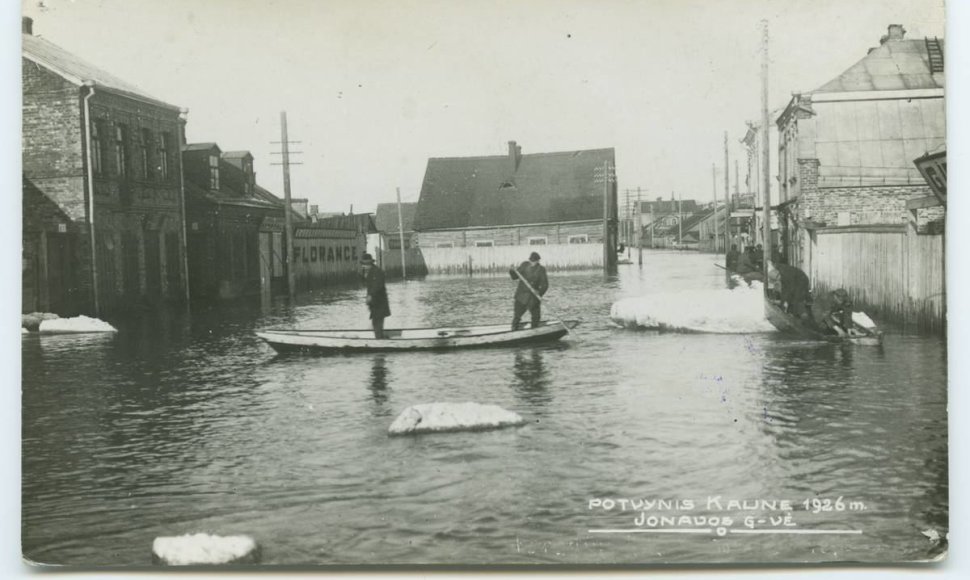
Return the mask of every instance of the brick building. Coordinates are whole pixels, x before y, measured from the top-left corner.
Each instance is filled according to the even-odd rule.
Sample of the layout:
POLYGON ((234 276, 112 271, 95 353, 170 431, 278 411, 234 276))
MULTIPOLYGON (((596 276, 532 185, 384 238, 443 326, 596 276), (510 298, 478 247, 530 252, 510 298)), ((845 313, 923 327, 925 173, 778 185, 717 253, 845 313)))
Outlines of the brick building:
POLYGON ((182 156, 184 168, 190 287, 193 299, 228 299, 285 289, 284 202, 257 184, 253 167, 253 156, 247 151, 222 152, 216 143, 199 143, 182 146, 182 156))
POLYGON ((840 75, 812 92, 795 94, 776 122, 780 133, 778 157, 783 251, 794 264, 802 262, 810 231, 819 227, 881 225, 906 223, 906 201, 933 195, 912 161, 946 142, 944 98, 943 42, 935 38, 907 39, 902 25, 891 25, 878 46, 840 75))
POLYGON ((876 47, 850 68, 812 92, 795 94, 776 122, 779 129, 779 250, 783 257, 809 274, 816 292, 845 287, 856 304, 886 319, 935 331, 945 328, 944 207, 914 162, 946 144, 943 41, 935 38, 906 39, 902 25, 891 25, 876 47))
POLYGON ((31 20, 25 17, 22 38, 23 125, 22 130, 23 190, 23 310, 53 311, 61 315, 110 313, 132 307, 184 300, 187 294, 181 166, 178 148, 184 121, 178 107, 161 101, 34 34, 31 20))

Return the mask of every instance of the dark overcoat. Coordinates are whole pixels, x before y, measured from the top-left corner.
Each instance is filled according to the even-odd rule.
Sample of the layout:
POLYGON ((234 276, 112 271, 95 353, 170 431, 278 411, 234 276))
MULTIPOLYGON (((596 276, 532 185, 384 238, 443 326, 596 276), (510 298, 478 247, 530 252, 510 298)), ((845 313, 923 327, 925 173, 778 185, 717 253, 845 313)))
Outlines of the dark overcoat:
POLYGON ((362 274, 362 278, 365 284, 367 290, 368 304, 370 311, 370 318, 385 318, 391 315, 385 281, 385 276, 383 271, 376 266, 372 266, 366 274, 362 274))
POLYGON ((526 261, 512 271, 510 271, 510 276, 514 279, 519 281, 516 290, 515 297, 515 301, 527 306, 538 300, 524 283, 515 274, 516 271, 529 283, 539 296, 543 296, 548 289, 548 280, 545 268, 541 264, 526 261))

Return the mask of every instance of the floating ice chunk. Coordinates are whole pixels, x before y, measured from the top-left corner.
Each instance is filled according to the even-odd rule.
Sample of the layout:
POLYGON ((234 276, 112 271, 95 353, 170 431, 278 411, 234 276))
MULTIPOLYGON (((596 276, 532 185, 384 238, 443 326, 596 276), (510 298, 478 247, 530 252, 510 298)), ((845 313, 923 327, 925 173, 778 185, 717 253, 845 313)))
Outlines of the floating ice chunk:
POLYGON ((389 434, 396 435, 413 434, 431 432, 491 429, 525 424, 525 420, 518 414, 495 405, 472 403, 454 403, 440 402, 438 403, 420 404, 409 407, 398 416, 388 429, 389 434))
POLYGON ((937 530, 933 529, 928 529, 920 532, 925 536, 932 542, 936 543, 941 540, 941 535, 937 530))
POLYGON ((70 318, 61 318, 44 320, 40 323, 39 330, 44 333, 77 333, 100 332, 116 332, 117 330, 108 323, 98 319, 81 315, 81 316, 70 318))
POLYGON ((178 536, 156 537, 152 545, 153 563, 172 566, 197 565, 252 564, 259 563, 260 549, 254 539, 246 535, 220 536, 202 533, 178 536))
POLYGON ((862 312, 852 312, 852 321, 856 324, 864 328, 871 329, 876 327, 875 323, 866 313, 862 312))
POLYGON ((38 330, 40 323, 45 320, 58 319, 58 315, 53 313, 39 312, 33 312, 31 313, 22 315, 22 327, 27 329, 29 331, 34 331, 38 330))
POLYGON ((759 283, 743 286, 733 289, 711 289, 682 291, 674 293, 660 293, 623 299, 612 304, 610 318, 616 323, 629 328, 637 327, 707 333, 735 333, 742 334, 775 331, 774 327, 765 318, 763 293, 759 283))
POLYGON ((26 327, 22 327, 22 334, 29 334, 29 332, 26 327))

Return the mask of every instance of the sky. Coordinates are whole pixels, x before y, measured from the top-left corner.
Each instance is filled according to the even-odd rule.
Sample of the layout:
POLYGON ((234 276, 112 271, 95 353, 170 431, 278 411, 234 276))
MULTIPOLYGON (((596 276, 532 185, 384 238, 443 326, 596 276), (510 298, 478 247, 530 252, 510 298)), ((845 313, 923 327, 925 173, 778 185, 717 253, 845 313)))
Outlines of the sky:
MULTIPOLYGON (((292 195, 318 205, 321 211, 373 211, 377 203, 394 201, 397 186, 405 201, 417 201, 428 157, 503 155, 512 139, 527 153, 614 147, 620 192, 640 187, 646 198, 675 195, 706 201, 712 199, 711 163, 723 167, 723 133, 728 130, 732 189, 735 158, 741 160, 743 189, 745 121, 760 119, 761 20, 766 18, 770 31, 770 109, 784 107, 793 92, 819 87, 863 57, 892 23, 903 23, 910 37, 945 36, 942 0, 596 0, 464 0, 460 2, 435 0, 164 0, 28 0, 22 12, 34 19, 34 33, 125 79, 157 98, 188 109, 188 142, 217 142, 223 150, 251 150, 259 183, 282 196, 282 171, 279 163, 280 111, 287 112, 293 155, 292 195)), ((719 196, 723 196, 723 174, 717 174, 719 196)))

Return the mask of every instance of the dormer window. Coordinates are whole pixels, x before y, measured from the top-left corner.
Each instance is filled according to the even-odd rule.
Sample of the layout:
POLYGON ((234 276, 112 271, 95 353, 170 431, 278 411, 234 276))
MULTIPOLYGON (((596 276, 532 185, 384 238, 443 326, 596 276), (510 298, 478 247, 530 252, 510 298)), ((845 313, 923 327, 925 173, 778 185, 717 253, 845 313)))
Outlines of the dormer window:
POLYGON ((243 167, 245 176, 244 187, 244 192, 251 195, 253 187, 254 180, 253 175, 253 168, 252 161, 247 159, 244 163, 243 167))
POLYGON ((209 157, 209 173, 210 185, 209 183, 210 190, 220 190, 219 161, 219 156, 212 153, 209 157))

